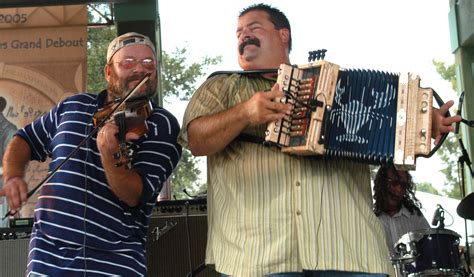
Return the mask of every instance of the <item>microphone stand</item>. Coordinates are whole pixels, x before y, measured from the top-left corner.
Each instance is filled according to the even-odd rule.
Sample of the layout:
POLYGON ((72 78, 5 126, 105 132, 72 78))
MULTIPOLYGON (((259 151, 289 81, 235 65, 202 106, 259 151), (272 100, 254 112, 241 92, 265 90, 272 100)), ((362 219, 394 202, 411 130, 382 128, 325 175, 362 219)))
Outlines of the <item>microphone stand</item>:
MULTIPOLYGON (((461 199, 465 197, 465 187, 464 166, 466 162, 471 174, 471 178, 474 174, 471 165, 471 160, 470 162, 469 156, 464 146, 461 138, 459 138, 460 148, 461 146, 462 154, 458 160, 458 167, 460 168, 461 174, 460 172, 461 178, 461 199)), ((468 273, 471 274, 471 267, 470 252, 468 240, 467 219, 464 219, 465 231, 465 247, 466 245, 465 256, 466 264, 468 273)))
MULTIPOLYGON (((459 159, 462 165, 464 165, 465 162, 467 166, 468 167, 471 174, 471 177, 474 177, 474 173, 472 168, 472 164, 467 151, 465 148, 461 138, 459 138, 459 143, 462 151, 462 155, 459 159)), ((461 168, 463 172, 464 172, 464 168, 461 168)), ((463 189, 462 194, 464 194, 464 191, 463 189)), ((462 185, 464 186, 464 182, 462 185)), ((463 195, 463 196, 464 197, 466 195, 463 195)), ((462 177, 464 177, 463 175, 462 177)), ((464 189, 464 187, 462 188, 464 189)))

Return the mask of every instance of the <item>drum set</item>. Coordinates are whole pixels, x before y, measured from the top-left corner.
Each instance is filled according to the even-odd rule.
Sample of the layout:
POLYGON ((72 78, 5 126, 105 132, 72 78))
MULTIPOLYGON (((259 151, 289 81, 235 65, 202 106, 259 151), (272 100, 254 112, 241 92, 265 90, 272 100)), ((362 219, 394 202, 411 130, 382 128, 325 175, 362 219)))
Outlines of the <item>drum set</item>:
POLYGON ((459 251, 460 235, 448 229, 426 229, 407 233, 401 237, 395 246, 395 253, 397 254, 392 260, 398 276, 465 276, 463 267, 461 263, 459 251))
MULTIPOLYGON (((448 276, 452 277, 463 276, 473 276, 469 269, 470 263, 467 262, 464 267, 462 256, 463 255, 460 243, 461 236, 452 230, 444 229, 444 219, 441 215, 440 225, 435 229, 426 229, 416 230, 405 234, 394 244, 395 254, 391 259, 397 277, 432 276, 448 276)), ((471 193, 461 201, 457 209, 457 213, 462 217, 466 219, 474 220, 474 193, 471 193)), ((466 256, 465 254, 464 260, 469 261, 470 260, 468 247, 466 256)))

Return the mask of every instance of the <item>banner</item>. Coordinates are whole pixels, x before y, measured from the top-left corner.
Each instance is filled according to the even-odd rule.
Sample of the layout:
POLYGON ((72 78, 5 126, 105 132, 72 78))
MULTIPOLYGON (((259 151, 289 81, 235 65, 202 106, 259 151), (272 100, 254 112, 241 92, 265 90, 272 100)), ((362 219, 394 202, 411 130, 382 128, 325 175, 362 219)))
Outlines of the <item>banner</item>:
MULTIPOLYGON (((49 110, 60 101, 66 97, 76 93, 85 91, 87 76, 87 5, 65 5, 67 6, 33 7, 0 9, 0 130, 4 129, 0 136, 4 135, 0 151, 2 157, 6 146, 11 136, 6 135, 14 130, 21 128, 49 110)), ((48 162, 43 163, 31 162, 26 177, 30 190, 36 186, 47 174, 48 162)), ((32 217, 37 195, 29 199, 28 203, 19 213, 19 217, 32 217)), ((6 207, 4 203, 1 216, 3 217, 6 207)), ((0 222, 0 227, 5 224, 5 222, 0 222)))

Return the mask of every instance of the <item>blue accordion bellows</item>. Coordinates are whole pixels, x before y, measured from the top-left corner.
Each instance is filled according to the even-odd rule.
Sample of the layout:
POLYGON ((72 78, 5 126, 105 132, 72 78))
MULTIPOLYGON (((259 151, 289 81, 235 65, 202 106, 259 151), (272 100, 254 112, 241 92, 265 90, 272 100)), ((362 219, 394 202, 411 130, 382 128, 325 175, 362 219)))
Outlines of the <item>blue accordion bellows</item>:
POLYGON ((329 112, 328 122, 324 131, 326 155, 336 157, 342 157, 377 164, 393 162, 394 152, 398 80, 398 75, 378 71, 362 70, 345 70, 339 72, 332 108, 329 112))

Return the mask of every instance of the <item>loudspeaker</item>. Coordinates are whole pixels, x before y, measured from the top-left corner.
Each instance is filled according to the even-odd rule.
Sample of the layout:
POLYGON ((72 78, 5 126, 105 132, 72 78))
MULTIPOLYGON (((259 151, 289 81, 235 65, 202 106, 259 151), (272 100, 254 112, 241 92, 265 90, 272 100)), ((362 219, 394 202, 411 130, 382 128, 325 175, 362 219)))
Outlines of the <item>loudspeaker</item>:
POLYGON ((28 257, 29 238, 25 238, 21 239, 16 239, 0 240, 0 276, 17 277, 21 277, 25 276, 26 268, 28 257))
MULTIPOLYGON (((207 207, 205 199, 197 200, 179 200, 158 202, 152 213, 146 247, 148 277, 220 277, 213 269, 204 266, 207 237, 207 207)), ((17 277, 24 277, 27 263, 31 228, 0 228, 0 276, 17 277)))
POLYGON ((159 201, 152 214, 146 246, 148 274, 149 277, 184 277, 188 276, 207 277, 221 276, 212 269, 204 266, 206 244, 207 240, 207 208, 205 199, 198 200, 183 200, 159 201))

